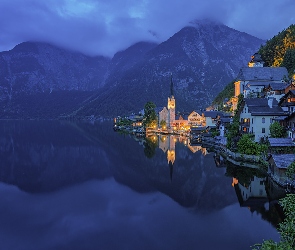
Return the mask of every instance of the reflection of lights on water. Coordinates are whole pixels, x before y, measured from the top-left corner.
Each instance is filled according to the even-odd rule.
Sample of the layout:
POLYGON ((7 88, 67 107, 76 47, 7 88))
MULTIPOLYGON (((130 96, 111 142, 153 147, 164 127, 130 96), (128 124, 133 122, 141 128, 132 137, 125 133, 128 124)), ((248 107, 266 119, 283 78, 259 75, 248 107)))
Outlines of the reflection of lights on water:
POLYGON ((233 177, 232 185, 234 188, 234 185, 238 184, 238 179, 237 179, 233 177))

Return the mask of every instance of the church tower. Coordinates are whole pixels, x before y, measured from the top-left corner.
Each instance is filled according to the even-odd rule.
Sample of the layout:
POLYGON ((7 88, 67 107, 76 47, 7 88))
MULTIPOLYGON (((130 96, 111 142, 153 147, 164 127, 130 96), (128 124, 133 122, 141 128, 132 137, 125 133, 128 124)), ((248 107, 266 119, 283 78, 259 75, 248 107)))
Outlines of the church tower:
POLYGON ((251 60, 248 64, 248 67, 263 67, 264 63, 264 62, 261 58, 260 54, 256 53, 252 56, 251 55, 251 60))
POLYGON ((172 76, 171 74, 170 90, 171 94, 170 92, 170 97, 168 97, 168 106, 167 104, 168 110, 168 127, 169 125, 170 129, 175 121, 175 99, 173 93, 173 85, 172 76))

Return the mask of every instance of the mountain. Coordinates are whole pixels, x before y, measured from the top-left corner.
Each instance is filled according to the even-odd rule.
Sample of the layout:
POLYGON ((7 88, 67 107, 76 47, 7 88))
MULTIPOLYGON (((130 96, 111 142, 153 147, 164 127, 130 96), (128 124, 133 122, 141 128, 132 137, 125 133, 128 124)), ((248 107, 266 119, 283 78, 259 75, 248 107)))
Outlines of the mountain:
MULTIPOLYGON (((158 106, 165 106, 170 92, 170 78, 172 73, 176 99, 177 111, 189 111, 197 109, 204 108, 210 104, 215 96, 231 81, 235 78, 239 70, 242 66, 246 65, 250 58, 258 49, 264 41, 244 33, 235 30, 221 24, 206 21, 190 23, 191 25, 182 29, 166 41, 153 48, 146 53, 143 59, 134 65, 130 70, 126 71, 117 83, 115 89, 101 91, 95 100, 82 110, 80 114, 86 113, 88 115, 99 112, 106 115, 109 112, 116 114, 123 114, 141 109, 147 101, 152 101, 158 106)), ((109 82, 106 86, 111 86, 114 82, 109 82)))
POLYGON ((93 92, 103 86, 106 72, 110 59, 101 56, 95 57, 88 57, 79 53, 65 50, 45 43, 26 42, 18 45, 10 51, 0 52, 0 102, 2 107, 1 118, 18 118, 22 119, 33 118, 53 118, 61 115, 70 113, 73 109, 77 109, 82 106, 83 102, 93 94, 93 92))
POLYGON ((96 115, 111 116, 140 111, 147 101, 152 101, 158 106, 165 106, 167 98, 170 94, 170 79, 172 73, 177 110, 190 112, 195 109, 204 108, 210 104, 215 96, 237 75, 239 69, 246 64, 264 41, 221 24, 208 21, 197 21, 185 27, 161 44, 142 42, 135 44, 123 51, 116 53, 112 59, 100 56, 96 57, 90 57, 71 51, 67 51, 48 44, 29 42, 20 44, 10 51, 0 52, 0 102, 3 108, 0 112, 0 118, 55 118, 61 116, 75 116, 96 115))

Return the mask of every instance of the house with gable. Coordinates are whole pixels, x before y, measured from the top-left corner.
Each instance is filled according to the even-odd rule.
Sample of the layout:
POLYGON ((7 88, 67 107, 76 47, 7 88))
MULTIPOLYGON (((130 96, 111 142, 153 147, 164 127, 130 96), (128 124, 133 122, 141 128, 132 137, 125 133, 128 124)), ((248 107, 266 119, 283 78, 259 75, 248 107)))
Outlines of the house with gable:
POLYGON ((279 102, 281 98, 285 95, 285 89, 287 88, 288 84, 284 82, 270 82, 269 84, 264 87, 263 91, 266 98, 272 97, 276 99, 279 102))
POLYGON ((239 110, 240 116, 240 131, 243 133, 249 133, 255 135, 255 141, 258 142, 260 138, 269 136, 270 134, 269 126, 270 126, 275 118, 279 116, 283 116, 285 113, 283 109, 279 106, 277 100, 273 98, 265 99, 267 98, 245 98, 243 104, 239 110))
POLYGON ((243 94, 245 98, 260 97, 264 94, 263 90, 271 84, 276 83, 283 83, 287 86, 288 72, 285 67, 263 67, 264 62, 261 60, 260 55, 256 53, 252 57, 251 61, 248 63, 248 67, 241 68, 236 78, 235 83, 235 95, 232 99, 233 110, 236 110, 237 107, 238 95, 243 94))
POLYGON ((270 175, 275 181, 281 185, 284 185, 285 183, 288 179, 286 175, 286 171, 291 163, 295 161, 295 155, 293 154, 272 154, 268 159, 269 164, 268 171, 270 175))
POLYGON ((206 124, 206 120, 203 114, 201 113, 203 112, 197 111, 193 111, 193 113, 192 111, 188 117, 188 124, 193 127, 196 126, 205 126, 206 124))

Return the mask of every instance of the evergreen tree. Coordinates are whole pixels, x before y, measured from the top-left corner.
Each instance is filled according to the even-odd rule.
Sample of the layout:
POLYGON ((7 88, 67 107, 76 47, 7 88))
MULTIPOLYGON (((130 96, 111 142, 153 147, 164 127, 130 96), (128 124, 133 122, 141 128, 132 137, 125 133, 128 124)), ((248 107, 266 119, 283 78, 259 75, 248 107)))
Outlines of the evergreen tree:
POLYGON ((152 102, 147 102, 145 105, 144 110, 144 114, 143 119, 144 127, 151 127, 156 126, 157 122, 157 115, 155 111, 155 109, 156 105, 152 102))

